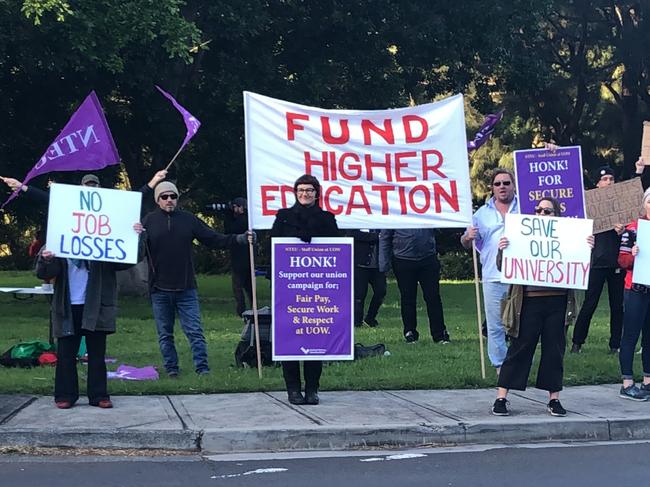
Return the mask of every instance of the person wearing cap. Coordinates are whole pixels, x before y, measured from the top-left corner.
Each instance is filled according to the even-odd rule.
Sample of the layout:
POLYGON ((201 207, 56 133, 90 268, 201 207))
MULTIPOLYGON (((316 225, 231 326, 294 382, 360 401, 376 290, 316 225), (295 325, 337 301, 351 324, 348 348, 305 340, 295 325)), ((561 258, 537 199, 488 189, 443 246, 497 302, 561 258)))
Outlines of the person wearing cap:
MULTIPOLYGON (((620 250, 618 256, 618 263, 625 272, 625 288, 623 329, 620 347, 619 361, 622 378, 622 385, 619 392, 621 398, 638 401, 647 401, 650 397, 650 286, 633 282, 633 273, 636 257, 642 253, 650 253, 650 246, 641 247, 637 240, 638 220, 634 220, 626 226, 621 238, 620 250), (636 386, 634 382, 633 367, 634 353, 637 342, 642 332, 641 353, 643 376, 643 381, 640 387, 636 386)), ((642 200, 640 220, 650 220, 650 188, 645 190, 642 200)))
MULTIPOLYGON (((335 237, 340 236, 335 216, 330 212, 322 209, 318 203, 321 189, 318 179, 312 175, 304 174, 296 180, 293 187, 295 199, 295 203, 292 207, 279 210, 274 221, 271 231, 271 237, 296 237, 308 243, 315 237, 335 237)), ((282 366, 288 397, 288 401, 292 404, 302 404, 315 405, 319 404, 318 390, 320 386, 320 379, 322 372, 322 361, 304 361, 304 393, 303 397, 299 361, 283 361, 282 366)))
POLYGON ((175 314, 179 315, 180 324, 190 344, 195 371, 201 375, 209 373, 207 349, 201 321, 197 287, 192 255, 194 239, 210 248, 227 248, 234 244, 246 245, 249 235, 251 239, 255 236, 248 232, 237 235, 224 235, 213 230, 193 214, 177 208, 179 193, 177 187, 169 181, 162 181, 154 187, 154 200, 159 207, 147 214, 142 221, 146 237, 146 251, 149 267, 149 287, 154 317, 157 329, 160 350, 166 372, 171 377, 177 377, 180 371, 174 340, 174 330, 175 314))
MULTIPOLYGON (((618 222, 612 230, 595 234, 595 243, 592 254, 588 286, 585 295, 584 301, 577 318, 573 332, 571 353, 580 353, 588 335, 591 320, 598 304, 605 282, 607 283, 610 311, 610 326, 609 353, 619 353, 623 321, 624 282, 625 274, 619 266, 618 261, 619 248, 621 243, 621 235, 625 228, 624 224, 618 222)), ((616 183, 614 169, 606 165, 599 168, 596 173, 596 188, 602 189, 616 183)), ((635 165, 637 177, 642 174, 645 166, 643 161, 640 157, 635 165)))
MULTIPOLYGON (((15 191, 19 189, 28 197, 33 201, 40 203, 47 204, 49 201, 49 193, 38 188, 31 186, 25 185, 20 181, 14 178, 6 177, 0 177, 3 182, 9 186, 12 191, 15 191)), ((80 184, 83 186, 100 187, 100 180, 95 174, 87 174, 82 177, 80 184)))
MULTIPOLYGON (((236 314, 240 317, 246 310, 246 295, 248 298, 248 302, 252 304, 252 291, 251 268, 250 256, 248 247, 235 244, 230 247, 231 267, 231 278, 233 295, 236 305, 236 314)), ((241 196, 233 199, 230 206, 230 210, 225 213, 224 224, 224 230, 226 234, 240 234, 246 232, 248 228, 247 207, 247 200, 241 196)))

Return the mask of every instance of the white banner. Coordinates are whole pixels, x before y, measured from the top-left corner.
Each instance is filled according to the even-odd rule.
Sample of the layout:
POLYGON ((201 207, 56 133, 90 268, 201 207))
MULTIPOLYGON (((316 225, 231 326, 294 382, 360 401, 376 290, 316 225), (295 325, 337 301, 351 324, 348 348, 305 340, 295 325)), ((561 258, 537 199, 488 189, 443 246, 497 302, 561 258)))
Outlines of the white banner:
POLYGON ((54 253, 56 257, 137 264, 138 244, 138 236, 133 227, 134 223, 139 222, 142 197, 141 192, 135 192, 62 184, 52 184, 50 192, 46 248, 54 253))
POLYGON ((587 289, 590 268, 591 252, 587 239, 592 234, 593 220, 584 219, 512 214, 508 212, 505 219, 504 235, 510 242, 503 252, 501 281, 507 283, 562 288, 587 289))
POLYGON ((423 227, 464 227, 471 224, 472 206, 462 94, 438 102, 409 108, 369 111, 347 110, 327 110, 295 104, 244 91, 249 226, 256 229, 270 229, 277 210, 294 205, 293 183, 302 174, 312 174, 322 184, 321 207, 335 214, 339 227, 385 229, 423 227))
POLYGON ((632 278, 632 282, 635 283, 650 286, 650 221, 642 219, 638 219, 637 238, 636 243, 639 248, 639 253, 635 258, 632 278))

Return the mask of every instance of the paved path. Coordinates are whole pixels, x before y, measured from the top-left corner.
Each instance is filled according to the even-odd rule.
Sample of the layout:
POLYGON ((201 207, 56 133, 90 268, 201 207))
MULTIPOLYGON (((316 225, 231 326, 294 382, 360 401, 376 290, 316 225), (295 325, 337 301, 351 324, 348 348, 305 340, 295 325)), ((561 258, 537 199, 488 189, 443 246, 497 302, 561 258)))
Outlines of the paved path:
POLYGON ((618 397, 619 384, 573 387, 563 390, 561 401, 569 413, 565 418, 551 417, 546 411, 547 393, 533 389, 510 394, 512 415, 508 417, 494 417, 490 410, 496 393, 493 389, 467 390, 322 392, 319 406, 294 406, 287 404, 285 392, 167 396, 113 396, 114 410, 103 410, 89 406, 82 401, 70 410, 56 410, 52 397, 0 395, 0 446, 24 446, 98 448, 145 448, 210 452, 237 452, 322 449, 332 450, 389 446, 393 447, 557 441, 610 441, 650 438, 650 403, 627 401, 618 397))

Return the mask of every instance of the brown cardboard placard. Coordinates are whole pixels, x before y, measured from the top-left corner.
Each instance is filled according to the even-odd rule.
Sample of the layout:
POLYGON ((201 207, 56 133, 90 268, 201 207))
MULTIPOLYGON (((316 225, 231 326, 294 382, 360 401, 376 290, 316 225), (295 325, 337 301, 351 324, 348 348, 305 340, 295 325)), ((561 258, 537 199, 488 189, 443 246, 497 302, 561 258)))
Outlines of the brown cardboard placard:
POLYGON ((630 180, 614 184, 604 188, 598 188, 585 191, 585 203, 588 217, 594 220, 593 230, 594 234, 600 233, 614 228, 617 223, 626 225, 640 216, 641 202, 643 195, 643 190, 640 178, 636 177, 630 180))
POLYGON ((643 158, 645 166, 650 165, 650 121, 643 121, 643 133, 641 147, 641 157, 643 158))

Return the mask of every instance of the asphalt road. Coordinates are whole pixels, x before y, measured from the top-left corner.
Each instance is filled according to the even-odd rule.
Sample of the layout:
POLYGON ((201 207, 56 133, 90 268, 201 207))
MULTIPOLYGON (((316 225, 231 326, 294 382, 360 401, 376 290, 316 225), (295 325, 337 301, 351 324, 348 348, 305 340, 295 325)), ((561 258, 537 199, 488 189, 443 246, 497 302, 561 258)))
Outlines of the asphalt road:
POLYGON ((210 486, 285 487, 332 487, 473 486, 491 486, 522 485, 526 487, 570 486, 607 487, 648 485, 647 474, 650 455, 650 443, 607 444, 571 446, 527 445, 507 448, 482 446, 475 449, 428 449, 404 451, 312 453, 303 454, 313 458, 302 458, 300 453, 214 457, 160 457, 156 458, 124 457, 34 457, 0 456, 0 486, 29 486, 68 487, 72 485, 99 487, 160 487, 171 486, 194 487, 210 486))

